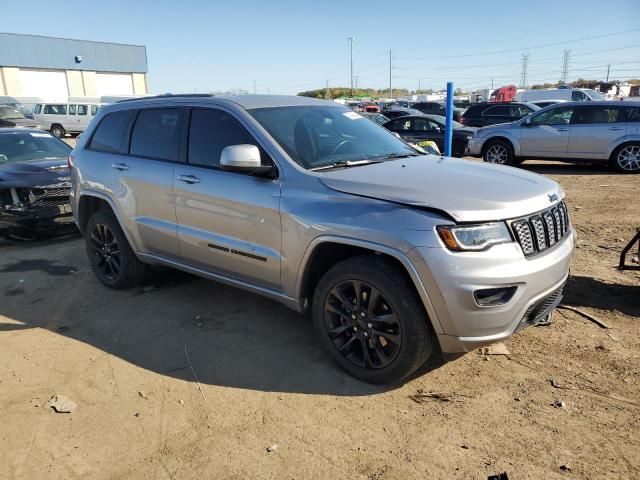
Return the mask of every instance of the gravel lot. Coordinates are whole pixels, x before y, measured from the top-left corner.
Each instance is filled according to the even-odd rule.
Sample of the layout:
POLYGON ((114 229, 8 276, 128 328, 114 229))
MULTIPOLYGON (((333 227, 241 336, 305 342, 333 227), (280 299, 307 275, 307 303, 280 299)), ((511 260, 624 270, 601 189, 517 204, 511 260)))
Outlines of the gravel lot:
POLYGON ((527 162, 524 167, 560 180, 568 195, 568 203, 579 240, 564 303, 599 317, 611 327, 606 330, 570 310, 557 311, 551 326, 530 328, 507 341, 509 356, 483 356, 474 352, 397 387, 385 389, 359 383, 336 369, 315 342, 310 321, 270 300, 178 272, 159 271, 142 287, 118 293, 102 287, 88 269, 82 240, 78 236, 21 244, 0 244, 0 478, 181 478, 216 478, 482 479, 506 471, 510 479, 640 479, 640 271, 616 271, 618 253, 640 223, 639 176, 612 175, 604 168, 527 162), (53 395, 65 395, 79 405, 72 414, 57 413, 45 404, 53 395), (441 394, 419 403, 409 398, 419 392, 441 394))

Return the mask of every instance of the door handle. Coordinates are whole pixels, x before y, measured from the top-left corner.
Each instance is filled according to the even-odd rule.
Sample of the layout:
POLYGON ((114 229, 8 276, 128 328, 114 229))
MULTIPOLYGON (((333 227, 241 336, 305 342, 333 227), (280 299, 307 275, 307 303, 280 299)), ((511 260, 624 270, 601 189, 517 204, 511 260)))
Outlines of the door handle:
POLYGON ((568 128, 557 128, 556 130, 561 132, 565 132, 568 131, 568 128))
POLYGON ((196 184, 200 182, 200 179, 192 175, 181 175, 177 177, 177 180, 189 184, 196 184))
POLYGON ((621 127, 610 127, 610 130, 618 131, 619 130, 623 130, 623 128, 621 127))
POLYGON ((120 171, 125 171, 129 169, 129 166, 123 163, 113 163, 112 166, 112 168, 117 170, 120 171))

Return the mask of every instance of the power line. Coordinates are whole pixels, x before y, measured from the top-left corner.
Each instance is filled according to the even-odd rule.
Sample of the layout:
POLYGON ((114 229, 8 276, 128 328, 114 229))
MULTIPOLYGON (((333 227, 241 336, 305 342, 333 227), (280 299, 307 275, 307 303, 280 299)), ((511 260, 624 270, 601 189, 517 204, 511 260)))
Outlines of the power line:
MULTIPOLYGON (((491 51, 489 52, 458 55, 455 58, 469 57, 484 56, 504 53, 519 52, 526 50, 536 49, 569 44, 589 40, 609 37, 611 36, 620 35, 633 32, 640 31, 640 28, 636 28, 628 30, 579 38, 579 39, 543 44, 520 48, 491 51)), ((399 59, 414 60, 426 60, 450 58, 450 56, 440 56, 438 57, 399 57, 399 59)))

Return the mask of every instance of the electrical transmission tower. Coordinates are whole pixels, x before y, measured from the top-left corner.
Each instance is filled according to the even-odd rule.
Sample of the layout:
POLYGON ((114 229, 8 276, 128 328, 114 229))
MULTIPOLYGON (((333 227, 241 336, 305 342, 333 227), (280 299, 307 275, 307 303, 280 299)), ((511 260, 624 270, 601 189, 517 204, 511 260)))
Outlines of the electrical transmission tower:
POLYGON ((528 70, 529 53, 523 53, 521 59, 521 78, 520 85, 522 89, 526 89, 528 70))
POLYGON ((569 70, 569 66, 571 50, 565 48, 563 56, 562 69, 562 74, 561 78, 562 84, 566 84, 568 77, 569 70))

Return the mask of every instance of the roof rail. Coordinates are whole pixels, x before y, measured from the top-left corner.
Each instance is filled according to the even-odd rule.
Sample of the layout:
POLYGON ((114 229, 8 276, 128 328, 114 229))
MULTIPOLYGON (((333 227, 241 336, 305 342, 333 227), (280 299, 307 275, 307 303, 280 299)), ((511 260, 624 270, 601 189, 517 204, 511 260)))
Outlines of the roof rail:
POLYGON ((134 98, 130 98, 119 100, 114 103, 120 103, 133 101, 154 99, 163 98, 173 98, 206 97, 213 97, 213 94, 199 94, 195 93, 191 94, 175 94, 168 93, 164 94, 161 94, 153 96, 146 96, 134 98))

